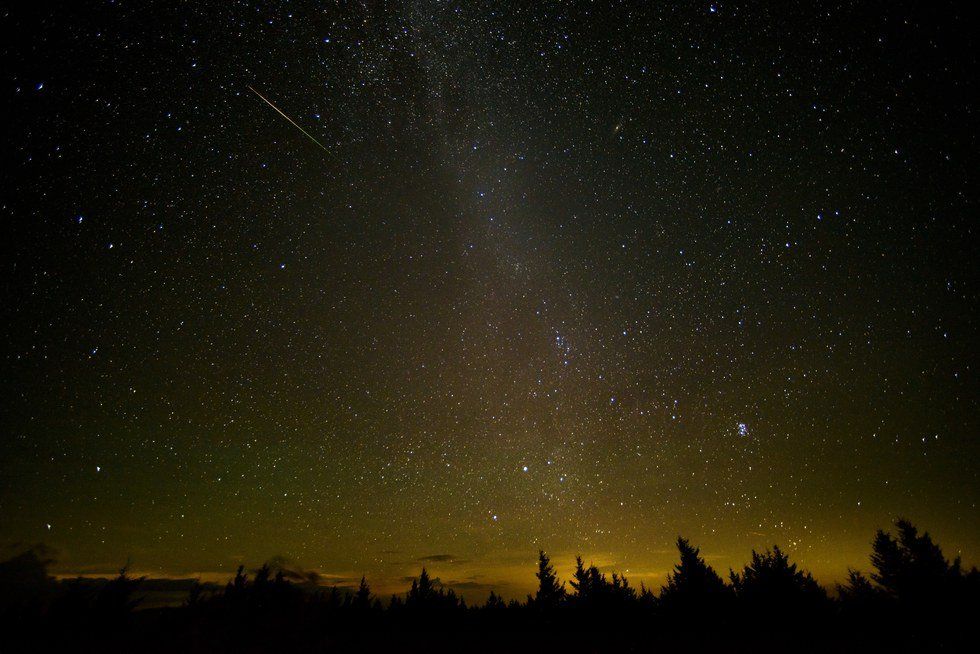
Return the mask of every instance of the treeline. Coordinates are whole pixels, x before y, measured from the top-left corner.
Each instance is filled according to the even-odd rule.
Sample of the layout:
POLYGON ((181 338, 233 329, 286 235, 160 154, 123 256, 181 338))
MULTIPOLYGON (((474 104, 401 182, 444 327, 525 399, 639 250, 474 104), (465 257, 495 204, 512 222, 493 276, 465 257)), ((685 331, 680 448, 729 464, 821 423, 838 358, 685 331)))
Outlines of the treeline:
POLYGON ((873 540, 869 574, 852 569, 846 582, 829 593, 776 546, 764 552, 752 552, 751 561, 724 579, 686 538, 677 538, 679 560, 658 593, 642 584, 635 588, 624 575, 606 574, 578 557, 571 579, 560 580, 546 552, 539 552, 536 590, 523 601, 505 601, 493 591, 482 605, 469 606, 461 596, 433 580, 424 568, 406 593, 384 598, 375 595, 364 577, 355 591, 321 588, 311 591, 266 564, 250 576, 242 567, 224 589, 195 584, 180 607, 139 610, 141 581, 123 572, 97 588, 74 581, 54 592, 42 566, 49 562, 30 552, 0 564, 0 607, 3 617, 0 651, 34 651, 51 647, 130 651, 517 651, 650 651, 662 647, 733 651, 928 651, 977 643, 975 622, 980 613, 980 574, 975 567, 965 572, 958 558, 948 562, 938 544, 907 521, 898 520, 895 535, 879 530, 873 540))

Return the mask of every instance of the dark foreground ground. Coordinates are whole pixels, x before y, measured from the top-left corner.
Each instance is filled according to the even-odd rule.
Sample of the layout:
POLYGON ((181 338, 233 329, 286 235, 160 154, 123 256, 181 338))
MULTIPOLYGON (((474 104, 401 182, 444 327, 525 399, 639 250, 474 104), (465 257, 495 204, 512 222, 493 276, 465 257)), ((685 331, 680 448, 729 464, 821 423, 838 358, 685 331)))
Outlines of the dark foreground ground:
POLYGON ((136 611, 123 622, 107 623, 93 618, 73 623, 43 619, 4 624, 0 647, 1 652, 89 651, 94 652, 420 652, 573 652, 977 652, 977 623, 962 619, 928 625, 897 615, 853 623, 840 616, 818 620, 782 615, 777 625, 766 615, 745 615, 711 624, 659 615, 535 615, 526 610, 522 615, 491 615, 482 608, 448 616, 338 614, 317 619, 301 613, 293 616, 196 614, 184 607, 136 611))

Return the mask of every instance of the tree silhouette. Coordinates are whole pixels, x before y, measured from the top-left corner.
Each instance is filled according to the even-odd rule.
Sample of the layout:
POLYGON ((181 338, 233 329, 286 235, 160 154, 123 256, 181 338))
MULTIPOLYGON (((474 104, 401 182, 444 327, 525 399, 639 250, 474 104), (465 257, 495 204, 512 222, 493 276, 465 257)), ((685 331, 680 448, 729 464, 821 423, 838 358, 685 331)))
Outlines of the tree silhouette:
POLYGON ((837 584, 838 596, 844 601, 850 602, 865 603, 875 601, 881 598, 881 592, 870 580, 857 570, 848 569, 848 581, 844 584, 837 584))
POLYGON ((964 574, 959 558, 949 562, 927 532, 920 534, 915 526, 905 519, 898 519, 895 523, 897 538, 879 528, 875 534, 872 545, 870 582, 860 573, 851 571, 847 585, 839 587, 842 607, 850 614, 873 614, 881 617, 887 609, 901 616, 905 625, 919 625, 924 629, 938 629, 941 625, 960 620, 969 620, 980 611, 980 577, 975 568, 964 574), (896 605, 890 609, 886 604, 896 605))
POLYGON ((680 561, 668 575, 666 585, 662 587, 659 602, 664 609, 671 612, 717 612, 730 599, 731 590, 717 573, 701 557, 700 550, 683 537, 678 537, 677 546, 680 556, 680 561))
POLYGON ((538 570, 535 575, 539 582, 537 590, 533 597, 528 595, 528 605, 540 610, 552 610, 558 608, 565 596, 564 584, 559 582, 556 572, 545 552, 539 550, 538 570))
POLYGON ((412 585, 406 596, 405 605, 406 609, 411 609, 417 612, 434 612, 459 609, 466 609, 465 602, 457 596, 454 590, 441 588, 437 589, 427 570, 423 568, 419 577, 413 580, 412 585))
POLYGON ((884 592, 860 572, 849 568, 847 582, 837 585, 839 607, 844 618, 855 622, 860 621, 879 621, 884 615, 886 608, 887 597, 884 592))
POLYGON ((419 577, 413 581, 406 599, 406 606, 412 607, 425 606, 432 603, 435 592, 429 575, 425 567, 423 567, 419 577))
POLYGON ((588 571, 584 566, 581 555, 576 555, 576 567, 569 585, 574 589, 577 602, 581 603, 582 599, 589 595, 590 576, 588 571))
POLYGON ((637 597, 636 589, 631 586, 627 578, 623 575, 613 572, 611 576, 612 582, 608 589, 610 605, 615 608, 624 608, 632 605, 636 601, 637 597))
POLYGON ((371 606, 371 593, 370 588, 364 576, 362 576, 358 589, 355 594, 353 600, 353 607, 360 610, 368 610, 371 606))
POLYGON ((658 604, 658 599, 652 590, 641 582, 640 591, 637 598, 638 607, 645 610, 653 610, 658 604))
POLYGON ((605 577, 595 565, 590 565, 587 569, 584 565, 581 556, 576 556, 576 567, 570 584, 575 591, 573 599, 576 606, 583 607, 596 607, 602 605, 604 597, 608 595, 607 588, 609 584, 605 577))
POLYGON ((898 532, 897 539, 880 529, 876 533, 872 545, 871 561, 874 571, 870 576, 886 594, 902 602, 927 601, 948 590, 952 582, 962 576, 958 559, 951 565, 945 558, 940 547, 934 543, 928 533, 919 534, 917 528, 904 518, 895 522, 898 532))
POLYGON ((48 575, 48 567, 55 561, 44 546, 35 546, 0 563, 0 611, 14 604, 26 602, 31 603, 47 600, 54 590, 54 580, 48 575))
POLYGON ((576 567, 570 584, 575 591, 575 605, 579 607, 587 607, 591 604, 595 604, 598 595, 597 582, 601 577, 598 570, 593 566, 586 568, 583 563, 581 556, 576 556, 576 567))
POLYGON ((225 597, 233 597, 243 595, 248 585, 248 578, 244 571, 244 565, 239 565, 235 577, 227 584, 225 592, 225 597))
POLYGON ((798 569, 796 563, 790 563, 788 556, 775 544, 772 550, 761 553, 752 550, 752 561, 745 566, 741 574, 731 571, 731 582, 737 598, 748 611, 765 611, 772 615, 785 616, 789 614, 812 617, 814 612, 823 608, 827 598, 826 592, 820 587, 809 573, 798 569))
POLYGON ((490 611, 498 611, 506 609, 506 604, 501 597, 491 590, 483 609, 490 611))
POLYGON ((632 587, 626 577, 617 573, 613 572, 611 576, 611 581, 594 565, 585 568, 581 556, 576 556, 576 567, 570 583, 575 593, 567 598, 571 605, 585 609, 601 610, 606 611, 624 608, 635 604, 637 599, 636 589, 632 587))
POLYGON ((133 578, 128 575, 128 566, 124 566, 120 571, 118 576, 108 581, 98 592, 93 605, 94 619, 104 625, 111 625, 111 628, 115 629, 128 620, 131 613, 143 599, 134 595, 144 578, 133 578))

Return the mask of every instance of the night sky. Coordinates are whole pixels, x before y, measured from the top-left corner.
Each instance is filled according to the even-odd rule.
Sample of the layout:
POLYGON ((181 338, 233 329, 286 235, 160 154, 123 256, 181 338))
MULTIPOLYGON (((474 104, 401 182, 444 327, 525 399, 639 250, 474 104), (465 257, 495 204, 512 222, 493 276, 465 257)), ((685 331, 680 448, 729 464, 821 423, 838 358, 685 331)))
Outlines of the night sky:
POLYGON ((874 530, 906 515, 971 565, 980 553, 980 455, 977 368, 977 49, 964 3, 792 3, 418 2, 379 4, 92 2, 3 8, 3 312, 0 423, 0 545, 42 542, 56 549, 58 574, 106 574, 128 561, 139 574, 221 578, 276 556, 342 584, 365 574, 378 590, 401 590, 423 564, 444 583, 481 600, 491 586, 511 597, 531 587, 538 548, 548 550, 565 577, 575 554, 659 589, 683 533, 723 572, 775 542, 827 585, 866 563, 874 530))

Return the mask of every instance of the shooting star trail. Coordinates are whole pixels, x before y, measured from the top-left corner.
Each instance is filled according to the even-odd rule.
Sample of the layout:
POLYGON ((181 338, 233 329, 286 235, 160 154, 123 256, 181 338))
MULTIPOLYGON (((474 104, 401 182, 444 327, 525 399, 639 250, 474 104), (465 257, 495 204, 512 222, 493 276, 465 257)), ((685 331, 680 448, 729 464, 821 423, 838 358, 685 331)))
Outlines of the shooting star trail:
POLYGON ((326 152, 331 153, 328 149, 304 129, 283 112, 254 88, 248 85, 247 88, 257 95, 261 99, 271 107, 284 118, 317 145, 326 152))

